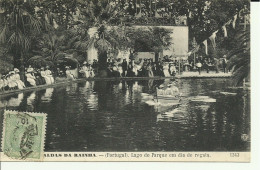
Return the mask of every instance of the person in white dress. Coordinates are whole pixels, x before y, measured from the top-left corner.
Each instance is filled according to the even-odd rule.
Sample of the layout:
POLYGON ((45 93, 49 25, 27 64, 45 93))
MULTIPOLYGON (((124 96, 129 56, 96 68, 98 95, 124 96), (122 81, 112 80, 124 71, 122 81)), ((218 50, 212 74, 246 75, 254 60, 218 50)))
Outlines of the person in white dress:
POLYGON ((121 64, 119 64, 118 67, 118 72, 120 73, 120 77, 124 76, 123 75, 123 69, 121 64))
POLYGON ((70 67, 68 66, 64 67, 66 68, 66 73, 67 79, 73 80, 74 78, 75 80, 74 76, 70 71, 70 67))
POLYGON ((15 75, 14 77, 15 72, 14 71, 10 71, 9 74, 8 81, 8 85, 10 89, 16 89, 18 86, 15 79, 15 75))
POLYGON ((50 78, 51 84, 55 83, 54 82, 54 80, 51 70, 49 70, 49 66, 46 66, 46 71, 45 69, 46 76, 50 78))
POLYGON ((165 92, 163 88, 165 87, 162 85, 160 85, 157 89, 157 95, 160 96, 164 96, 165 94, 165 92))
POLYGON ((18 87, 18 89, 24 89, 25 87, 25 85, 23 81, 21 81, 19 73, 20 72, 19 69, 15 68, 14 69, 14 73, 15 71, 14 77, 18 87))
POLYGON ((28 82, 29 82, 31 86, 36 86, 35 76, 34 76, 32 72, 33 72, 33 67, 32 69, 31 67, 27 69, 26 77, 28 82))
POLYGON ((175 65, 171 64, 170 67, 170 75, 175 75, 177 71, 175 65))
POLYGON ((86 60, 83 64, 82 68, 81 68, 80 72, 84 74, 82 75, 86 78, 89 78, 90 76, 90 72, 88 66, 87 68, 87 64, 86 60))
POLYGON ((46 72, 42 66, 40 73, 41 75, 44 79, 47 85, 48 83, 48 85, 51 84, 51 78, 46 75, 46 72))
POLYGON ((90 77, 95 77, 95 73, 93 68, 91 67, 93 66, 89 66, 90 77))
POLYGON ((169 72, 169 69, 168 64, 164 64, 163 67, 163 72, 165 77, 170 77, 171 76, 169 72))

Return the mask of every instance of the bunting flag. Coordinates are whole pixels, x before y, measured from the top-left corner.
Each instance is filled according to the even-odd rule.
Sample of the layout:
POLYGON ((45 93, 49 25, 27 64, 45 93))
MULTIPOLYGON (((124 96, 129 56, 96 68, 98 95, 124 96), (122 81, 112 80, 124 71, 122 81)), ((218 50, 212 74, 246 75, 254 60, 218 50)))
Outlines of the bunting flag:
POLYGON ((45 19, 47 23, 49 23, 49 19, 47 14, 45 14, 45 19))
POLYGON ((205 52, 207 56, 208 54, 208 50, 207 43, 207 39, 203 41, 203 43, 205 47, 205 52))
POLYGON ((141 11, 134 17, 139 18, 142 16, 141 11))
POLYGON ((237 13, 234 17, 233 23, 232 23, 234 30, 235 28, 235 26, 237 18, 237 13))
POLYGON ((198 52, 199 48, 200 50, 200 45, 198 45, 195 49, 194 53, 195 52, 198 52))
POLYGON ((53 18, 53 26, 56 30, 59 26, 53 18))
POLYGON ((161 18, 161 17, 157 12, 156 10, 155 13, 155 17, 157 18, 161 18))
POLYGON ((226 25, 222 26, 222 28, 224 32, 224 37, 227 37, 227 32, 226 25))
POLYGON ((134 17, 138 18, 142 17, 142 9, 141 0, 140 1, 140 5, 139 3, 140 12, 134 17))
MULTIPOLYGON (((231 22, 234 29, 235 29, 237 19, 238 15, 237 13, 236 15, 234 15, 233 19, 231 19, 226 23, 222 26, 222 28, 224 32, 224 37, 227 37, 228 36, 227 31, 227 30, 226 26, 231 24, 231 22)), ((216 48, 216 43, 215 38, 216 40, 216 34, 217 34, 219 30, 218 30, 214 32, 209 38, 212 44, 214 49, 216 48)), ((188 56, 198 51, 200 46, 200 45, 196 46, 195 45, 194 50, 193 48, 190 52, 186 53, 188 54, 188 56)), ((205 51, 207 55, 208 53, 208 48, 207 39, 202 42, 205 46, 205 51)), ((191 12, 188 13, 191 14, 191 12)))
POLYGON ((192 16, 192 14, 190 10, 189 12, 189 18, 193 17, 192 16))
POLYGON ((188 55, 190 55, 198 51, 200 47, 200 45, 197 45, 196 47, 189 52, 188 51, 188 55))
POLYGON ((214 50, 216 47, 216 42, 215 41, 216 35, 218 31, 216 31, 208 38, 211 40, 214 50))

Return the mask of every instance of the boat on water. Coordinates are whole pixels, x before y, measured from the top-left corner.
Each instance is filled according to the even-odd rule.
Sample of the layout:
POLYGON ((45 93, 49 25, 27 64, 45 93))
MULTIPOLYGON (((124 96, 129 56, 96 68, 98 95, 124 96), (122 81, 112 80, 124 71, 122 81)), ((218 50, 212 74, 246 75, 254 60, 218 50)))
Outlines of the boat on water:
POLYGON ((154 96, 154 101, 158 102, 156 103, 166 104, 175 105, 180 103, 181 97, 179 91, 179 89, 175 86, 172 84, 168 84, 167 88, 164 88, 164 86, 160 86, 159 88, 156 88, 156 92, 154 96))
POLYGON ((179 104, 181 99, 180 96, 166 95, 155 95, 154 97, 154 101, 158 103, 165 104, 174 105, 179 104))

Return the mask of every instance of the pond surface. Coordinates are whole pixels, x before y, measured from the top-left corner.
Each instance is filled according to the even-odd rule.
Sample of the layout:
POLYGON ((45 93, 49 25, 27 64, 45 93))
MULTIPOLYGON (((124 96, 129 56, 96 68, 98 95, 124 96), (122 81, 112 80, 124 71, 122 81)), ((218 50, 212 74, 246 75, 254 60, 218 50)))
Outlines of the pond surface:
POLYGON ((155 87, 170 80, 119 81, 90 81, 75 83, 70 83, 65 86, 45 89, 6 96, 0 96, 0 118, 1 122, 0 133, 2 133, 2 125, 4 108, 12 110, 43 112, 48 114, 47 121, 47 128, 45 146, 45 151, 250 151, 250 92, 242 89, 230 89, 232 83, 227 79, 219 79, 178 79, 176 85, 182 94, 180 104, 175 106, 154 103, 152 95, 155 91, 155 87))

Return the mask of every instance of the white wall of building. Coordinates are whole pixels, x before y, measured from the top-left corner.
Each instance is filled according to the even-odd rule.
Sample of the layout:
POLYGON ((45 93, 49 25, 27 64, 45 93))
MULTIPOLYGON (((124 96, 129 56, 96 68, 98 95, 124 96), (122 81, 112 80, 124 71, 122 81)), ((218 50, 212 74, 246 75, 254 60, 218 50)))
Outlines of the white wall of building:
MULTIPOLYGON (((171 36, 172 39, 171 44, 168 50, 163 50, 163 56, 167 55, 170 56, 172 55, 178 57, 187 58, 188 48, 189 34, 188 30, 188 26, 158 26, 158 27, 167 29, 171 31, 172 32, 170 36, 171 36)), ((146 28, 150 26, 148 26, 134 26, 137 28, 146 28)))
MULTIPOLYGON (((98 52, 96 48, 95 48, 93 44, 88 50, 87 48, 87 53, 88 59, 87 59, 89 63, 92 63, 95 58, 97 61, 98 57, 98 52)), ((88 30, 88 35, 89 33, 90 38, 94 38, 93 37, 98 35, 96 35, 97 33, 97 27, 93 27, 88 30)))
POLYGON ((189 39, 188 34, 189 36, 188 27, 186 26, 160 26, 167 29, 170 29, 172 32, 171 36, 172 38, 172 44, 169 48, 169 50, 165 50, 163 51, 163 55, 166 55, 171 56, 171 55, 179 57, 183 57, 187 58, 188 48, 188 43, 189 39))
MULTIPOLYGON (((188 27, 186 26, 158 26, 162 28, 168 29, 172 32, 170 36, 171 36, 172 39, 171 44, 168 50, 163 50, 163 56, 167 55, 170 56, 181 57, 185 59, 187 58, 189 36, 188 27)), ((88 61, 91 62, 95 59, 98 59, 98 55, 97 51, 93 45, 92 47, 87 50, 88 56, 88 61)), ((118 55, 118 57, 128 59, 130 52, 128 51, 120 51, 118 55)), ((91 37, 96 36, 97 30, 96 26, 92 28, 90 28, 88 32, 90 36, 91 37)), ((134 26, 137 28, 148 28, 148 26, 134 26)))

